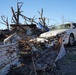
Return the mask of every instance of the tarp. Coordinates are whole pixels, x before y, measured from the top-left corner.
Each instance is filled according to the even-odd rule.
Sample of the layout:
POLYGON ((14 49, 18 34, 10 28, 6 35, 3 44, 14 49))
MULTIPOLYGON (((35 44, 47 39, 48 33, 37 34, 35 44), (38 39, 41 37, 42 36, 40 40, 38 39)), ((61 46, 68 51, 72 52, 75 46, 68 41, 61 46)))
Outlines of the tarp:
POLYGON ((44 26, 43 26, 41 22, 38 23, 38 28, 42 30, 43 31, 49 31, 49 28, 44 26))
POLYGON ((55 62, 59 59, 61 59, 66 53, 63 43, 62 44, 60 49, 60 53, 59 51, 57 58, 56 56, 55 62))
POLYGON ((43 26, 40 21, 37 25, 38 25, 38 29, 39 27, 42 31, 43 30, 43 26))

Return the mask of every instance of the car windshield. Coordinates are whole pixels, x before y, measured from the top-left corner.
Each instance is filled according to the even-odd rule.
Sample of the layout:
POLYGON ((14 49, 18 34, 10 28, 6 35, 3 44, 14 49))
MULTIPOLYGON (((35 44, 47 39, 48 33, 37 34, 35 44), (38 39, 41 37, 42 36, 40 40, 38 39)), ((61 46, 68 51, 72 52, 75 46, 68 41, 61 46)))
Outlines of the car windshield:
POLYGON ((51 30, 55 30, 62 29, 70 29, 71 27, 71 25, 69 24, 63 24, 61 25, 57 25, 51 26, 51 30))

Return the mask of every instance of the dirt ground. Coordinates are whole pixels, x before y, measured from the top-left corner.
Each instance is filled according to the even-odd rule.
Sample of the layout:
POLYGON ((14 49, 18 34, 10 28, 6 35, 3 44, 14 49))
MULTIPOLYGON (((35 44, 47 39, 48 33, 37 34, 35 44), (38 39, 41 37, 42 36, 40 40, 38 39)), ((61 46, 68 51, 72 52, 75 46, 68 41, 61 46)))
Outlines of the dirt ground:
POLYGON ((56 75, 76 75, 76 45, 72 47, 66 47, 67 54, 61 59, 57 62, 58 66, 58 70, 56 71, 56 75))

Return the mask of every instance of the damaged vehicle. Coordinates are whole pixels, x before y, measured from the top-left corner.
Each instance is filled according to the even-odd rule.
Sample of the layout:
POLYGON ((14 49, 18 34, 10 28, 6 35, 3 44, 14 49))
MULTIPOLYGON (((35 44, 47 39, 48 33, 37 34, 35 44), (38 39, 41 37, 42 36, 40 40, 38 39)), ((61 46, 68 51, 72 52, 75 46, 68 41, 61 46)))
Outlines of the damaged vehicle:
POLYGON ((57 38, 62 37, 63 41, 63 44, 67 44, 71 46, 73 46, 75 41, 76 41, 76 23, 68 23, 64 24, 58 25, 51 26, 51 27, 50 31, 43 33, 38 37, 43 38, 50 39, 52 41, 56 39, 57 38))

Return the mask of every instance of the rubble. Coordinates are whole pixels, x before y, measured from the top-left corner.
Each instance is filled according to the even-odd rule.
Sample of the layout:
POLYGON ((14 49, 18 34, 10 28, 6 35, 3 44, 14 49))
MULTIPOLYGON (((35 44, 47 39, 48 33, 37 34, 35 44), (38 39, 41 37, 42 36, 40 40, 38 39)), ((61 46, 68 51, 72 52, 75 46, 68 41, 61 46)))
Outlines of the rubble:
MULTIPOLYGON (((62 54, 60 52, 62 52, 62 51, 60 51, 60 49, 57 50, 54 50, 55 48, 52 47, 51 45, 49 47, 46 47, 46 45, 44 43, 40 43, 38 42, 40 46, 38 46, 38 44, 36 45, 36 42, 35 45, 32 45, 32 51, 34 52, 32 57, 33 57, 35 63, 36 71, 42 71, 43 73, 44 71, 52 70, 53 68, 56 67, 56 64, 55 63, 58 60, 58 58, 60 59, 59 57, 61 56, 62 57, 65 55, 66 52, 65 52, 65 50, 63 50, 65 53, 62 53, 62 54), (64 54, 63 56, 61 56, 61 55, 64 54), (58 54, 61 54, 61 55, 58 55, 58 54), (42 46, 41 44, 43 44, 42 46), (43 47, 45 47, 43 48, 43 47), (36 53, 34 54, 34 53, 36 53), (38 46, 38 47, 37 46, 38 46)), ((61 41, 61 38, 59 39, 58 43, 61 44, 62 41, 61 41)), ((58 44, 55 47, 58 46, 58 44)), ((60 48, 61 46, 59 48, 60 48)), ((49 44, 48 44, 49 45, 49 44)), ((62 45, 63 46, 63 45, 62 45)))
POLYGON ((4 40, 5 44, 16 42, 19 44, 19 59, 22 65, 23 64, 25 65, 21 66, 20 66, 16 68, 15 66, 11 67, 8 74, 7 75, 10 73, 10 74, 12 73, 14 75, 16 72, 18 75, 20 74, 21 75, 27 74, 30 75, 38 75, 38 74, 40 75, 40 71, 41 73, 41 75, 42 75, 42 73, 48 73, 48 71, 50 72, 54 70, 55 67, 56 69, 56 62, 59 58, 60 60, 66 53, 64 48, 62 51, 62 47, 63 49, 64 47, 62 43, 62 39, 59 37, 55 37, 46 39, 46 38, 39 37, 39 34, 41 34, 41 31, 37 29, 28 29, 30 30, 26 31, 26 33, 17 32, 17 36, 16 33, 13 34, 9 36, 5 39, 4 40), (21 72, 19 74, 17 73, 19 71, 21 70, 21 72), (20 39, 18 40, 18 39, 20 36, 20 39), (17 42, 17 40, 19 41, 20 42, 17 42), (37 32, 39 33, 36 33, 37 32))
MULTIPOLYGON (((34 33, 32 32, 31 31, 29 35, 25 34, 22 34, 18 33, 18 35, 22 38, 19 42, 19 50, 20 60, 24 65, 25 69, 26 68, 26 66, 28 71, 24 70, 26 71, 24 73, 31 75, 33 74, 37 75, 41 72, 42 73, 47 73, 49 71, 53 71, 54 68, 56 68, 56 61, 64 56, 66 52, 65 53, 65 48, 64 51, 63 49, 64 53, 60 53, 62 52, 61 48, 62 50, 61 46, 63 46, 64 49, 64 47, 62 43, 62 39, 61 38, 57 38, 56 40, 56 38, 53 40, 49 39, 51 38, 47 39, 38 37, 38 33, 36 36, 36 34, 32 34, 34 33)), ((17 68, 19 71, 20 68, 21 67, 17 68)), ((24 68, 21 68, 21 72, 23 69, 24 68)), ((20 74, 23 75, 25 74, 20 74)))

